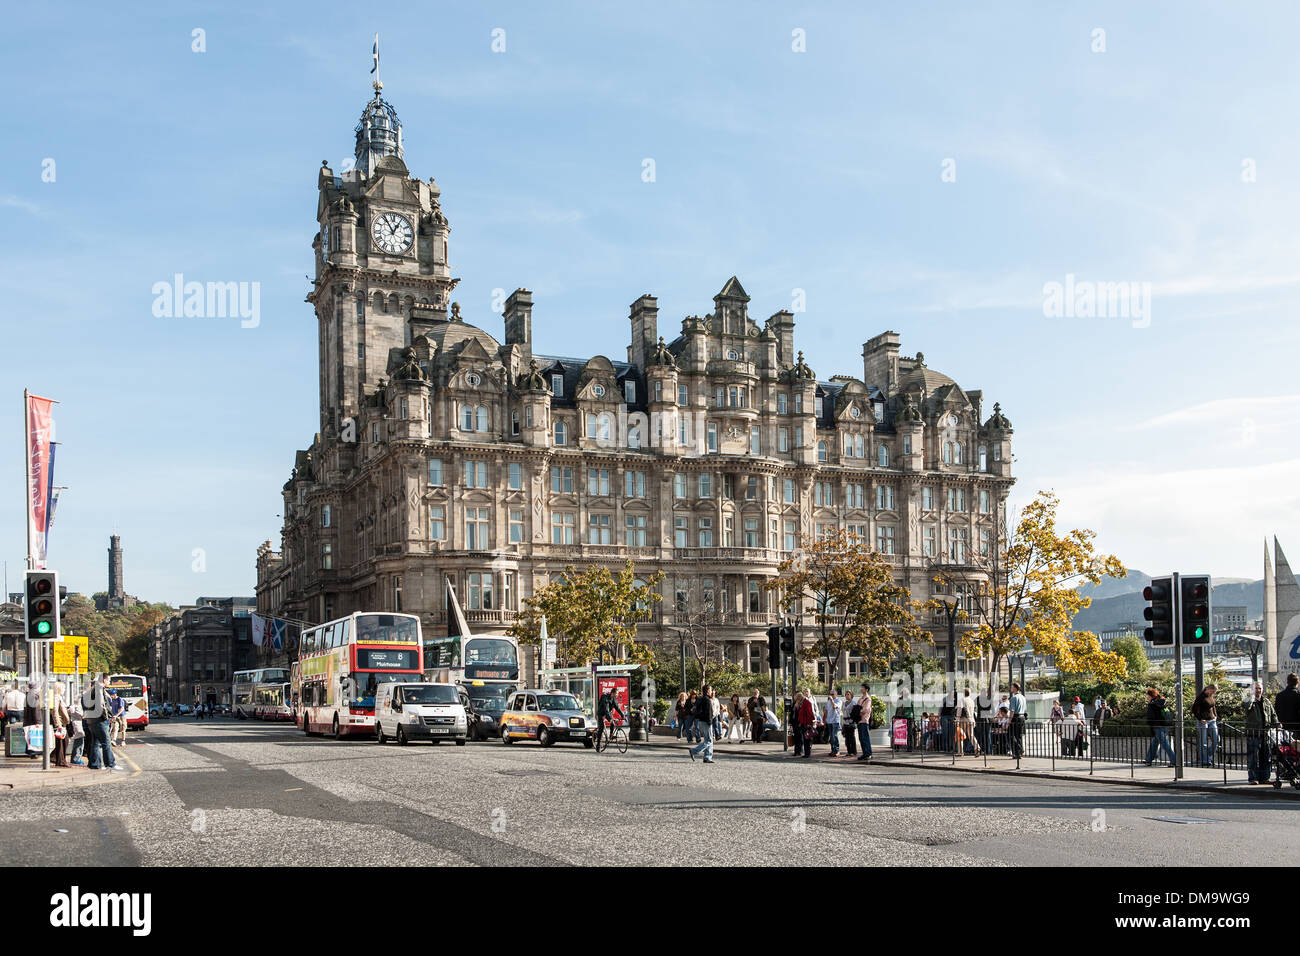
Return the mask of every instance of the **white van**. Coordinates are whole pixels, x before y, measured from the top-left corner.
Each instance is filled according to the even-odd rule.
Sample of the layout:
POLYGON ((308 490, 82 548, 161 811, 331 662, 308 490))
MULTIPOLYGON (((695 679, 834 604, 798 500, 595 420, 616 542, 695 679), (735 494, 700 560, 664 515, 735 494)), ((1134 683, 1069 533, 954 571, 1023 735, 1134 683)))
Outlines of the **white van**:
POLYGON ((463 746, 467 738, 467 715, 463 700, 455 684, 437 683, 384 682, 377 685, 375 699, 375 729, 377 742, 384 745, 391 736, 401 745, 413 739, 428 739, 435 745, 450 739, 463 746))

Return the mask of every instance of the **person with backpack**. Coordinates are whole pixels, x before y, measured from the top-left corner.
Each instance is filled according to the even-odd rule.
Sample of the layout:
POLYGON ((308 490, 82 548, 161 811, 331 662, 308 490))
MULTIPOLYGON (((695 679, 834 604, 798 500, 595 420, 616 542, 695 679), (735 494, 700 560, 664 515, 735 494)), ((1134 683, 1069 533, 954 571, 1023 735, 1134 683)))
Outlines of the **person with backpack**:
POLYGON ((856 757, 856 723, 852 718, 853 709, 855 702, 851 688, 845 695, 841 708, 841 720, 846 757, 856 757))
POLYGON ((87 744, 88 761, 86 766, 90 769, 115 769, 115 759, 108 738, 108 720, 107 699, 104 689, 104 681, 102 675, 90 682, 82 697, 82 706, 87 744))
POLYGON ((713 732, 713 711, 714 691, 711 685, 705 685, 701 694, 695 699, 694 708, 695 725, 699 738, 699 744, 687 750, 693 762, 698 754, 702 756, 704 764, 714 763, 713 732))
POLYGON ((1146 718, 1151 737, 1144 763, 1148 767, 1152 766, 1158 751, 1163 751, 1168 757, 1170 767, 1175 764, 1175 756, 1169 740, 1169 733, 1173 723, 1173 718, 1167 701, 1155 687, 1148 687, 1146 692, 1148 699, 1146 718))
POLYGON ((868 683, 863 683, 861 687, 861 694, 858 701, 851 709, 851 716, 854 722, 861 747, 861 754, 857 759, 864 762, 871 762, 873 754, 870 736, 870 725, 873 707, 872 699, 868 683))

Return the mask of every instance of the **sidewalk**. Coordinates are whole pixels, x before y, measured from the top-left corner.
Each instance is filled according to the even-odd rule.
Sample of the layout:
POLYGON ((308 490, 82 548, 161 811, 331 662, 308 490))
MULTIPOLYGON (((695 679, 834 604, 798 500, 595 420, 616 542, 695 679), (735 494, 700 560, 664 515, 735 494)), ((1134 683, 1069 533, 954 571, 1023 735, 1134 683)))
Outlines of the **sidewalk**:
MULTIPOLYGON (((1223 769, 1185 767, 1183 780, 1175 780, 1172 768, 1162 766, 1146 767, 1140 762, 1134 765, 1098 761, 1090 766, 1087 760, 1059 758, 1054 761, 1049 758, 1022 758, 1019 763, 1007 756, 959 756, 938 752, 893 752, 882 747, 876 751, 870 766, 877 768, 915 769, 1022 776, 1058 780, 1116 784, 1177 790, 1300 800, 1300 791, 1286 784, 1279 790, 1270 785, 1250 785, 1243 770, 1228 770, 1225 785, 1223 769)), ((744 743, 722 741, 715 743, 715 755, 725 758, 735 756, 793 760, 793 748, 785 752, 780 742, 744 743)), ((830 758, 826 744, 814 745, 809 762, 821 762, 853 768, 863 768, 863 762, 843 756, 830 758)), ((687 743, 674 737, 654 735, 650 746, 686 749, 687 743)))
POLYGON ((26 757, 0 757, 0 797, 4 794, 52 787, 83 786, 128 779, 139 774, 142 770, 119 748, 114 748, 114 756, 121 771, 92 770, 83 765, 65 768, 55 767, 52 762, 49 771, 42 771, 40 757, 33 759, 26 757))

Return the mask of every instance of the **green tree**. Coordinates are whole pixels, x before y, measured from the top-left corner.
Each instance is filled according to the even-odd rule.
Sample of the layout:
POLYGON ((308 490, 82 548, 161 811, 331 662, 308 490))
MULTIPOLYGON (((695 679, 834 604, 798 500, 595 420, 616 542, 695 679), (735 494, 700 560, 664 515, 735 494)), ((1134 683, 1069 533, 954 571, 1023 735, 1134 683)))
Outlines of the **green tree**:
POLYGON ((846 653, 863 658, 871 672, 883 671, 891 661, 911 651, 914 642, 930 641, 930 636, 917 625, 907 587, 896 582, 893 565, 884 556, 871 550, 857 534, 840 530, 816 537, 779 565, 778 576, 763 586, 779 593, 782 606, 793 609, 806 602, 811 605, 815 640, 801 652, 808 660, 824 659, 829 683, 834 684, 840 657, 846 653))
POLYGON ((1149 660, 1140 639, 1132 635, 1125 635, 1115 639, 1112 645, 1112 651, 1124 659, 1126 667, 1126 676, 1131 679, 1140 681, 1144 678, 1149 668, 1149 660))
POLYGON ((639 585, 632 561, 616 572, 602 566, 591 566, 581 572, 570 564, 559 579, 548 584, 526 601, 524 611, 508 631, 523 644, 539 644, 541 617, 546 616, 548 635, 557 641, 557 663, 568 665, 585 665, 603 654, 614 660, 649 662, 654 656, 649 647, 636 641, 637 624, 648 617, 650 608, 662 598, 656 589, 663 579, 663 572, 656 572, 639 585))

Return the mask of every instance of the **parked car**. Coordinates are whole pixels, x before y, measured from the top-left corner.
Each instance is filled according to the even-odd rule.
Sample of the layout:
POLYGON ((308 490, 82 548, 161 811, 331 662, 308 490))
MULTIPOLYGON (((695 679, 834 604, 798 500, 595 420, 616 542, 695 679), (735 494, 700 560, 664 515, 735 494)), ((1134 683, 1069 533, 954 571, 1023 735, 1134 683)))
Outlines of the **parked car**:
POLYGON ((541 746, 548 747, 559 741, 581 742, 589 749, 594 745, 595 720, 584 713, 580 703, 573 694, 559 691, 529 689, 518 692, 511 696, 509 704, 500 719, 500 738, 506 746, 518 739, 536 740, 541 746))

